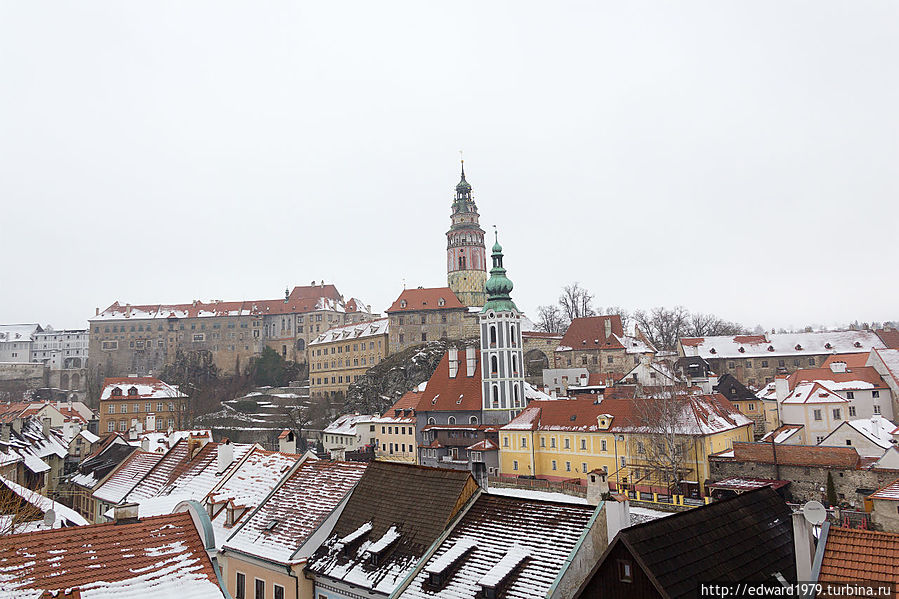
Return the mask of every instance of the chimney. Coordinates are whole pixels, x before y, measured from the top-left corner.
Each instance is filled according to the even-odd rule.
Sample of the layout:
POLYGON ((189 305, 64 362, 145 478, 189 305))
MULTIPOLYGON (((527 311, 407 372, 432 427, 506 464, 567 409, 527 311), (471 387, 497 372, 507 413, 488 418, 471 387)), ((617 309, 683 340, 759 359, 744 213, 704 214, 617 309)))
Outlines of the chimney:
POLYGON ((873 435, 878 436, 880 432, 880 415, 875 414, 871 416, 871 430, 873 435))
POLYGON ((96 307, 95 310, 95 316, 99 316, 100 311, 99 307, 96 307))
POLYGON ((286 429, 279 438, 279 451, 283 453, 290 453, 295 454, 297 444, 294 432, 286 429))
POLYGON ((217 459, 217 474, 223 474, 234 461, 234 450, 233 446, 228 439, 224 439, 218 444, 217 459))
POLYGON ((805 581, 812 580, 811 576, 812 570, 812 562, 815 555, 815 547, 812 526, 806 519, 803 512, 794 512, 792 516, 794 546, 797 570, 797 579, 805 581))
POLYGON ((4 443, 8 443, 10 440, 11 424, 7 423, 3 423, 0 427, 0 438, 4 443))
POLYGON ((150 441, 148 437, 143 437, 141 440, 141 449, 145 451, 149 451, 150 445, 150 441))
POLYGON ((202 447, 201 443, 199 438, 192 435, 190 435, 188 439, 187 445, 188 455, 188 460, 192 460, 202 447))
POLYGON ((42 423, 42 435, 45 437, 49 437, 50 433, 51 423, 51 418, 43 418, 42 423))
POLYGON ((130 303, 126 303, 125 318, 130 318, 132 310, 130 303))
POLYGON ((471 347, 466 347, 466 376, 471 377, 474 375, 476 367, 476 359, 475 348, 471 347))
POLYGON ((611 319, 609 318, 604 318, 605 337, 608 339, 611 335, 612 326, 611 319))
POLYGON ((830 363, 830 368, 833 373, 847 373, 847 363, 839 361, 835 361, 830 363))
POLYGON ((588 505, 597 506, 602 500, 603 495, 609 493, 609 488, 606 471, 601 470, 594 470, 588 474, 587 481, 587 489, 586 498, 588 505))
POLYGON ((139 522, 139 504, 131 502, 133 503, 124 503, 114 507, 114 520, 115 524, 127 524, 139 522))
POLYGON ((620 500, 614 499, 604 502, 603 507, 606 511, 607 533, 608 544, 610 544, 621 529, 631 526, 629 507, 629 503, 628 499, 620 500))
POLYGON ((776 399, 778 403, 782 403, 786 399, 789 394, 789 386, 788 377, 785 375, 778 375, 775 379, 775 383, 776 399))

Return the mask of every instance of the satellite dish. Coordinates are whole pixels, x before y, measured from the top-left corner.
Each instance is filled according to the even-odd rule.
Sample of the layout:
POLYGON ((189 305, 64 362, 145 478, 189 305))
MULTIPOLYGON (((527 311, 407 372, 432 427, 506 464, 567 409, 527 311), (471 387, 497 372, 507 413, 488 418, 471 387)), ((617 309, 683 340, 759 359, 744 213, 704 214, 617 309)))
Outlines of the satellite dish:
POLYGON ((820 525, 826 520, 826 510, 823 504, 815 500, 805 503, 801 509, 804 518, 812 525, 820 525))
POLYGON ((56 512, 52 509, 48 509, 44 516, 43 521, 44 526, 48 528, 52 528, 56 520, 56 512))

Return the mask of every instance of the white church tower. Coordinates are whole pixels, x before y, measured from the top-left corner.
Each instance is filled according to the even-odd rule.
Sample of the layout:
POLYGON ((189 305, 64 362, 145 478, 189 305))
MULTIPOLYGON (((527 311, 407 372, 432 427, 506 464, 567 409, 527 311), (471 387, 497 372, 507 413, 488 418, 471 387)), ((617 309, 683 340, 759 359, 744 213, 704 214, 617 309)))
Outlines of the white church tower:
POLYGON ((479 316, 481 341, 482 403, 483 423, 488 424, 506 424, 526 406, 521 329, 521 313, 509 296, 513 286, 503 267, 503 252, 497 238, 492 250, 493 266, 486 284, 487 300, 479 316))

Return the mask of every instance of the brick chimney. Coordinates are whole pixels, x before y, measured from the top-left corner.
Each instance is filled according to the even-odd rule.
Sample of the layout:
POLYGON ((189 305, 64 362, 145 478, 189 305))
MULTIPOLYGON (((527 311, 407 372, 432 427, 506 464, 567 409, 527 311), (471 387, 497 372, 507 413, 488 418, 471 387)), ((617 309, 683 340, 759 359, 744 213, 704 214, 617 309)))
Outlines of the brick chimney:
POLYGON ((139 522, 139 504, 135 503, 124 503, 114 507, 114 520, 115 524, 126 524, 139 522))
POLYGON ((846 362, 839 361, 835 361, 830 363, 830 368, 833 373, 847 373, 847 366, 846 362))

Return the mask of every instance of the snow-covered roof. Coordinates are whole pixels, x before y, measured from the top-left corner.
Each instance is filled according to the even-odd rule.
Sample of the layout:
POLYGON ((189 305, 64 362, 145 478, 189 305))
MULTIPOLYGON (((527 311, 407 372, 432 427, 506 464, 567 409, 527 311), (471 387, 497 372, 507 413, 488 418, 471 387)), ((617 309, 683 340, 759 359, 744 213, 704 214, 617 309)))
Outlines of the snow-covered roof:
POLYGON ((35 334, 41 330, 40 324, 8 324, 6 325, 0 325, 0 343, 7 342, 25 342, 32 341, 35 334))
POLYGON ((899 383, 899 349, 890 349, 876 349, 874 353, 886 367, 889 374, 898 385, 899 383))
POLYGON ((93 497, 101 501, 114 505, 120 503, 124 498, 157 463, 162 459, 163 455, 158 453, 136 450, 123 461, 93 493, 93 497))
POLYGON ((873 348, 881 348, 886 347, 879 337, 872 331, 825 331, 805 333, 769 333, 758 335, 717 336, 690 338, 680 338, 680 345, 685 356, 700 356, 707 359, 716 358, 736 358, 827 354, 838 353, 855 353, 868 352, 873 348))
POLYGON ((111 399, 120 400, 155 399, 163 399, 185 397, 177 388, 153 377, 117 377, 105 379, 100 399, 105 400, 111 399), (119 395, 114 395, 113 390, 118 390, 119 395))
POLYGON ((795 434, 803 429, 805 425, 793 424, 784 424, 778 428, 765 434, 760 440, 762 442, 772 442, 772 436, 773 438, 773 442, 779 444, 784 443, 795 434))
POLYGON ((529 599, 546 596, 555 581, 569 566, 568 560, 589 524, 594 511, 592 506, 534 500, 486 493, 480 495, 431 555, 425 557, 427 561, 398 596, 402 599, 454 599, 480 596, 485 588, 501 588, 506 599, 529 599), (440 584, 435 588, 428 583, 436 577, 440 584))
POLYGON ((334 434, 349 435, 353 436, 357 434, 356 426, 360 424, 372 422, 380 417, 377 416, 354 414, 348 414, 339 417, 325 428, 323 434, 334 434))
POLYGON ((653 348, 644 341, 636 337, 625 335, 614 335, 622 346, 623 345, 627 354, 635 354, 654 353, 655 349, 653 348))
MULTIPOLYGON (((65 526, 78 526, 90 524, 87 520, 76 511, 51 499, 0 476, 0 484, 4 485, 11 491, 45 514, 52 509, 55 516, 53 523, 49 527, 41 520, 28 523, 24 528, 17 528, 15 532, 29 532, 37 530, 45 530, 49 528, 59 528, 65 526)), ((9 515, 0 515, 0 519, 9 515)), ((1 528, 8 530, 5 526, 1 528)))
POLYGON ((268 451, 258 448, 253 448, 249 455, 231 473, 225 481, 221 483, 206 496, 205 503, 212 506, 212 522, 216 540, 216 546, 220 548, 224 542, 234 531, 246 516, 262 502, 280 481, 300 459, 299 455, 268 451), (239 514, 230 525, 228 522, 229 508, 239 514))
POLYGON ((86 429, 82 429, 76 436, 80 436, 89 443, 93 444, 99 441, 100 437, 86 429))
MULTIPOLYGON (((890 421, 878 415, 876 415, 869 419, 859 419, 847 421, 842 425, 850 427, 878 446, 885 450, 893 446, 893 438, 892 431, 896 430, 896 425, 890 421)), ((822 441, 821 445, 827 445, 827 437, 822 441)), ((832 435, 837 432, 837 428, 830 434, 832 435)))
POLYGON ((319 335, 313 340, 309 342, 309 346, 340 341, 351 341, 375 336, 388 334, 389 320, 386 318, 357 323, 329 329, 319 335))
POLYGON ((270 497, 260 505, 223 544, 225 553, 231 550, 282 564, 304 559, 306 555, 296 555, 308 538, 343 501, 361 477, 367 467, 365 463, 322 460, 306 460, 273 491, 270 497))
POLYGON ((181 512, 131 523, 107 524, 61 528, 0 537, 0 597, 7 599, 38 599, 46 590, 51 597, 58 591, 77 588, 82 599, 223 599, 224 595, 209 557, 189 513, 181 512))
POLYGON ((523 499, 568 503, 580 505, 587 505, 586 499, 578 496, 555 492, 507 487, 490 487, 487 492, 493 495, 523 499))
POLYGON ((831 391, 818 382, 805 382, 797 384, 790 393, 781 403, 786 404, 817 404, 848 403, 847 399, 831 391))

